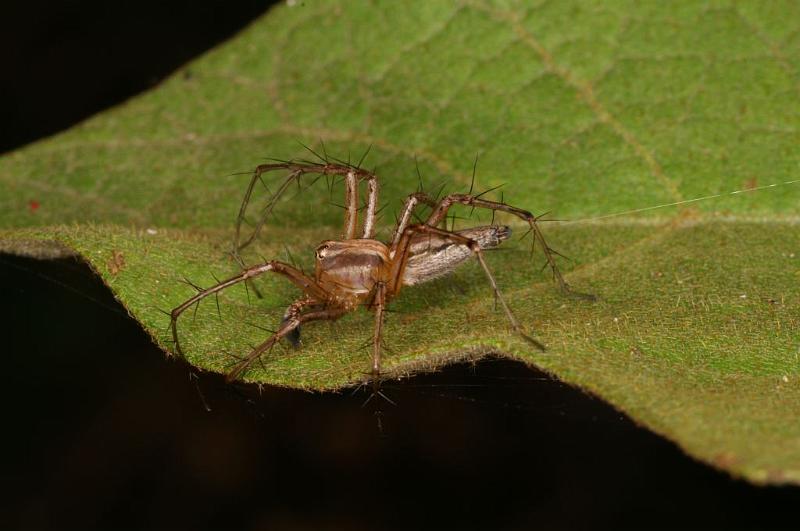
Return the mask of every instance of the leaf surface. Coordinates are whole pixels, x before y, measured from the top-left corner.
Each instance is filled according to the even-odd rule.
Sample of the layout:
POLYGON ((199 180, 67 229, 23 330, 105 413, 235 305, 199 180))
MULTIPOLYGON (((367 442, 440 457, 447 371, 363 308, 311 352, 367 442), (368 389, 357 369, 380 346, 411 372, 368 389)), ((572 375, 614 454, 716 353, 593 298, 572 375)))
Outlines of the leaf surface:
MULTIPOLYGON (((800 75, 800 12, 794 2, 753 5, 729 2, 639 5, 620 2, 385 3, 380 8, 344 2, 307 3, 276 8, 233 40, 192 63, 156 89, 56 136, 0 158, 0 251, 44 257, 76 252, 101 275, 118 299, 166 351, 172 350, 166 312, 195 293, 183 279, 205 287, 238 271, 228 256, 236 213, 251 169, 265 158, 311 157, 298 141, 341 158, 356 160, 371 146, 366 163, 380 174, 383 211, 380 237, 387 238, 404 197, 418 188, 417 165, 429 190, 467 191, 476 153, 481 154, 475 185, 479 191, 506 184, 492 196, 537 213, 575 222, 544 224, 549 243, 573 260, 560 262, 572 287, 599 295, 596 303, 561 297, 526 242, 515 240, 488 258, 516 314, 550 349, 538 353, 510 333, 503 314, 494 310, 489 287, 476 263, 465 266, 451 277, 402 291, 386 324, 386 370, 397 376, 488 353, 501 353, 540 367, 603 398, 704 461, 759 483, 800 482, 800 335, 798 331, 800 266, 799 186, 791 185, 800 167, 800 75), (596 220, 589 219, 668 203, 680 206, 596 220), (711 200, 683 203, 694 198, 721 195, 711 200)), ((179 329, 187 359, 200 368, 222 372, 274 329, 297 291, 276 277, 258 278, 262 300, 233 287, 181 318, 179 329)), ((335 389, 362 381, 368 368, 372 315, 359 311, 335 323, 304 326, 302 350, 276 347, 247 373, 248 380, 307 389, 335 389)), ((321 182, 288 194, 246 260, 292 257, 311 268, 316 243, 342 234, 342 187, 321 182)), ((492 216, 477 211, 456 226, 490 223, 492 216)), ((273 189, 281 176, 273 175, 265 181, 273 189)), ((262 189, 253 209, 267 198, 262 189)))

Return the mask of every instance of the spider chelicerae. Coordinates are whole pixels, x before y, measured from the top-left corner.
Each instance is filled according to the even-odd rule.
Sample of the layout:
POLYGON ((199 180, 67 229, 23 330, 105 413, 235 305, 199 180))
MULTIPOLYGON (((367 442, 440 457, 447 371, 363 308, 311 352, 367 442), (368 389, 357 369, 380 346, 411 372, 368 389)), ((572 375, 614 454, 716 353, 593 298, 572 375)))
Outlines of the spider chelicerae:
POLYGON ((325 162, 289 161, 258 165, 253 173, 238 216, 233 253, 242 267, 240 273, 206 289, 197 288, 198 293, 172 310, 170 326, 177 354, 182 354, 177 331, 177 319, 186 310, 206 297, 267 272, 282 275, 304 293, 287 308, 280 326, 272 335, 239 360, 227 374, 227 381, 239 380, 251 364, 284 337, 296 348, 300 343, 300 326, 312 321, 335 320, 363 306, 375 313, 372 347, 372 378, 375 383, 381 378, 382 333, 387 304, 398 295, 403 287, 420 284, 448 274, 473 256, 477 259, 513 329, 537 349, 545 350, 544 345, 526 333, 504 298, 484 257, 483 250, 495 248, 511 236, 511 228, 495 224, 458 230, 446 230, 448 210, 456 204, 512 214, 528 223, 534 244, 538 241, 557 284, 563 293, 591 297, 572 292, 557 267, 554 255, 559 254, 547 245, 534 214, 506 203, 483 199, 480 195, 456 193, 436 199, 421 191, 407 197, 390 240, 385 242, 374 239, 379 191, 378 179, 374 173, 345 162, 325 162), (274 259, 247 267, 238 252, 254 241, 278 199, 291 184, 307 174, 341 178, 345 185, 345 219, 342 239, 322 241, 316 249, 316 264, 314 277, 289 264, 274 259), (264 209, 251 235, 242 242, 241 229, 253 189, 264 173, 273 171, 287 171, 287 175, 264 209), (363 222, 359 228, 359 186, 366 182, 367 198, 363 222), (423 222, 411 222, 421 204, 432 210, 423 222))

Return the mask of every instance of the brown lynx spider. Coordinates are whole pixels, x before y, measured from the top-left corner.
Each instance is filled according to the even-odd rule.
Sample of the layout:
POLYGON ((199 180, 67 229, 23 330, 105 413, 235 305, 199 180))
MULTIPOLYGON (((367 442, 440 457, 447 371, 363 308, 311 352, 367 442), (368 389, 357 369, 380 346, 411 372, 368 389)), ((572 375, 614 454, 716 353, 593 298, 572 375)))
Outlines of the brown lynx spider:
POLYGON ((207 289, 196 288, 198 293, 172 310, 170 326, 177 353, 182 355, 177 330, 177 320, 184 311, 204 298, 269 271, 284 276, 302 291, 303 295, 286 309, 281 326, 266 340, 237 362, 227 374, 227 382, 238 380, 252 363, 284 337, 296 348, 300 343, 300 325, 317 320, 335 320, 363 306, 375 312, 375 321, 372 345, 372 382, 378 382, 381 375, 382 330, 387 303, 398 295, 402 287, 420 284, 450 273, 472 256, 478 260, 513 329, 536 348, 546 350, 543 344, 527 335, 503 297, 484 258, 483 250, 496 247, 512 234, 508 226, 490 225, 455 231, 446 230, 447 211, 456 204, 513 214, 527 222, 535 242, 539 242, 554 277, 563 293, 591 297, 572 292, 557 267, 553 255, 558 253, 548 246, 537 223, 537 218, 529 212, 504 203, 482 199, 479 195, 454 193, 437 200, 421 191, 407 197, 390 241, 386 243, 374 239, 379 187, 376 174, 344 162, 330 163, 324 158, 323 163, 291 161, 259 165, 254 172, 239 212, 233 254, 243 268, 242 272, 207 289), (323 241, 316 249, 316 270, 313 278, 288 263, 272 260, 246 267, 238 253, 254 240, 281 194, 304 174, 339 177, 345 181, 345 219, 343 239, 323 241), (243 244, 240 240, 241 226, 254 187, 264 173, 277 170, 289 171, 288 175, 267 205, 249 238, 243 244), (358 237, 359 186, 364 181, 367 186, 366 214, 358 237), (417 205, 428 205, 432 210, 424 223, 411 223, 417 205))

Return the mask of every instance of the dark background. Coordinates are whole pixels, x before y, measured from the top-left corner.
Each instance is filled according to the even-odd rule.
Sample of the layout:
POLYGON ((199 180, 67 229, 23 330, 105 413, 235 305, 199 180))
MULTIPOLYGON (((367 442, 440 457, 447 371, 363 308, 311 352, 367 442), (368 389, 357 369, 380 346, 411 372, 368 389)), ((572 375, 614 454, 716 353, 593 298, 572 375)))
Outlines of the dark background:
MULTIPOLYGON (((362 408, 366 393, 317 394, 240 385, 226 386, 218 375, 196 374, 180 362, 167 360, 84 265, 71 260, 44 262, 0 254, 0 308, 6 346, 1 393, 4 423, 0 527, 4 529, 383 529, 427 528, 570 529, 796 529, 800 488, 754 488, 691 460, 672 444, 639 427, 602 402, 519 364, 498 360, 463 365, 384 387, 397 405, 374 401, 362 408)), ((1 19, 0 151, 9 150, 62 129, 154 85, 180 65, 227 38, 268 8, 270 2, 135 2, 28 2, 4 3, 1 19)))

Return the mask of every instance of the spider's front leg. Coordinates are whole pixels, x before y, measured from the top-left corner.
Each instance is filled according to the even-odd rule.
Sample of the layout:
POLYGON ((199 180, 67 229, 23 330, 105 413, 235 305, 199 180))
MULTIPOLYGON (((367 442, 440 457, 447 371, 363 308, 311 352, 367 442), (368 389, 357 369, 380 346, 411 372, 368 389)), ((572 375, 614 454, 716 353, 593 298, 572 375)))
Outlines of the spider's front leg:
POLYGON ((345 196, 345 239, 356 238, 358 209, 358 186, 361 181, 368 181, 368 199, 362 238, 369 238, 373 236, 378 197, 378 185, 376 176, 371 172, 349 164, 297 162, 290 162, 263 164, 256 167, 244 195, 237 218, 233 250, 234 258, 245 268, 239 253, 255 240, 274 209, 279 199, 293 182, 298 182, 303 175, 314 174, 321 176, 344 176, 346 189, 345 196), (262 209, 250 235, 242 241, 242 225, 245 221, 248 207, 257 183, 263 182, 262 177, 266 172, 285 170, 289 172, 262 209))
MULTIPOLYGON (((356 237, 358 218, 359 183, 365 179, 368 183, 368 195, 367 210, 363 230, 363 238, 373 238, 378 196, 378 185, 376 176, 370 172, 349 164, 298 162, 289 161, 260 165, 256 167, 244 195, 237 218, 232 252, 232 256, 243 270, 248 267, 240 253, 255 240, 268 219, 280 198, 293 182, 299 183, 302 176, 308 174, 315 174, 320 176, 344 176, 346 189, 345 194, 345 222, 344 239, 351 239, 356 237), (256 184, 260 182, 269 190, 262 177, 266 172, 285 170, 289 172, 276 191, 271 196, 261 211, 250 235, 242 240, 242 226, 246 221, 246 215, 256 184)), ((257 296, 261 299, 261 294, 257 287, 248 280, 257 296)))
MULTIPOLYGON (((390 274, 389 294, 393 296, 398 293, 403 284, 405 270, 409 259, 412 240, 415 234, 427 234, 434 235, 442 239, 467 248, 478 260, 493 290, 495 297, 501 304, 508 319, 514 330, 530 343, 541 350, 546 350, 544 345, 527 334, 506 302, 484 257, 480 244, 475 240, 461 234, 452 232, 425 224, 410 225, 405 229, 393 251, 394 258, 390 274)), ((461 260, 458 256, 455 260, 461 260)))
MULTIPOLYGON (((243 282, 267 272, 277 273, 285 277, 303 291, 306 295, 308 300, 316 301, 317 304, 324 304, 329 298, 329 294, 313 279, 290 265, 277 261, 269 261, 244 269, 242 272, 207 289, 198 289, 198 293, 173 309, 170 314, 170 325, 176 354, 183 356, 177 329, 177 322, 182 313, 207 297, 212 295, 216 296, 221 291, 238 283, 243 282)), ((284 335, 292 331, 297 325, 287 329, 284 335)), ((300 316, 298 323, 302 321, 304 316, 300 316)), ((243 371, 249 363, 242 367, 243 371)))
POLYGON ((435 226, 446 218, 449 208, 455 204, 458 204, 504 212, 514 215, 527 222, 533 235, 533 245, 538 240, 542 247, 547 263, 550 267, 554 278, 558 283, 562 293, 581 298, 592 300, 597 298, 593 295, 574 292, 564 279, 556 263, 554 255, 561 255, 548 245, 538 224, 537 219, 531 212, 500 202, 485 200, 469 194, 450 194, 442 199, 430 215, 426 223, 430 226, 435 226))
POLYGON ((416 208, 421 204, 434 208, 437 206, 437 202, 427 194, 423 192, 419 192, 408 195, 406 199, 400 216, 397 222, 396 228, 393 234, 390 244, 392 248, 396 248, 401 236, 411 222, 411 218, 416 208))

